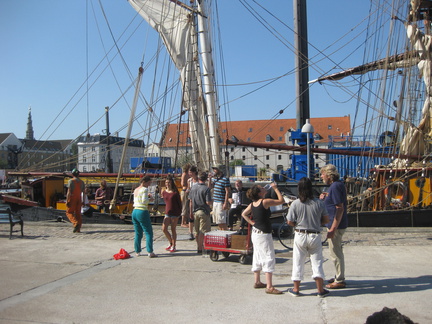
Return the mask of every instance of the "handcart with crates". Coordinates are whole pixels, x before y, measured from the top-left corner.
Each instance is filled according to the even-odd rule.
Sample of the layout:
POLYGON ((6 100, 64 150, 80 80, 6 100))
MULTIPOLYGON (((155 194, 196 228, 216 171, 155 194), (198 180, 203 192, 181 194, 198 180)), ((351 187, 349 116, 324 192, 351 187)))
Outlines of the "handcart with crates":
POLYGON ((250 233, 250 229, 249 227, 246 235, 240 235, 236 232, 230 231, 221 231, 221 230, 206 232, 204 238, 204 249, 208 251, 210 255, 210 259, 213 261, 218 261, 219 257, 219 251, 226 258, 228 258, 230 254, 240 254, 239 261, 242 265, 248 263, 248 258, 252 255, 253 251, 250 233))

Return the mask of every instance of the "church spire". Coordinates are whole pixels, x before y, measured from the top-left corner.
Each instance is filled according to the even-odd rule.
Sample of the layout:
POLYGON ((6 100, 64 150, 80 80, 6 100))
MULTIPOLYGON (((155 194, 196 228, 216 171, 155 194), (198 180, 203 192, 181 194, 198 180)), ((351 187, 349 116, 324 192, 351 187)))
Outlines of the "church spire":
POLYGON ((30 140, 34 140, 34 134, 32 124, 31 107, 32 106, 29 106, 28 119, 27 123, 26 138, 24 139, 30 140))

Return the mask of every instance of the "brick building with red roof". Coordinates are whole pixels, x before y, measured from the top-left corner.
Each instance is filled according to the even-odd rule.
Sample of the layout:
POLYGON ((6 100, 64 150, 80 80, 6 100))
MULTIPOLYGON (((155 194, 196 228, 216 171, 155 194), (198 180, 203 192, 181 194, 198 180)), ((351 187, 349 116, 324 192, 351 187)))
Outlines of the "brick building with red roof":
MULTIPOLYGON (((246 147, 236 147, 232 145, 226 146, 225 141, 233 136, 240 140, 248 142, 259 143, 283 144, 292 145, 290 137, 291 131, 296 130, 296 119, 279 119, 275 120, 252 120, 219 122, 219 131, 222 157, 227 150, 229 153, 228 158, 230 162, 237 160, 242 160, 245 165, 256 165, 258 169, 263 168, 275 173, 281 169, 285 169, 291 165, 290 156, 294 152, 246 147)), ((191 153, 190 137, 187 123, 179 124, 168 124, 159 144, 160 148, 160 155, 164 157, 171 157, 173 162, 178 145, 178 161, 184 161, 184 156, 191 153)), ((333 117, 311 118, 310 122, 314 129, 314 145, 317 147, 327 148, 330 136, 346 136, 350 135, 350 115, 342 117, 333 117)), ((325 156, 321 156, 317 154, 315 163, 319 167, 325 164, 325 156)))

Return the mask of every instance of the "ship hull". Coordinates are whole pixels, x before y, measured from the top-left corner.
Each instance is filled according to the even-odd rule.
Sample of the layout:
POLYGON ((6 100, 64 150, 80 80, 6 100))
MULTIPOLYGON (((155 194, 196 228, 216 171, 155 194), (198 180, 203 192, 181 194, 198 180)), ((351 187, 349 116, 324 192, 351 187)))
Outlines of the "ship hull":
POLYGON ((382 211, 360 212, 356 212, 348 213, 349 225, 351 227, 432 227, 432 209, 413 209, 409 210, 396 210, 382 211))

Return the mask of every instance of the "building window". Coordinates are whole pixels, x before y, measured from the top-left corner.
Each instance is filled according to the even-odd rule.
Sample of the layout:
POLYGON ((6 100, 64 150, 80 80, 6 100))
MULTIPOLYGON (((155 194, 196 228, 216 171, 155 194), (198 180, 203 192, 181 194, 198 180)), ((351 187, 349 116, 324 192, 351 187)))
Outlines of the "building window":
POLYGON ((322 136, 318 133, 315 133, 314 138, 316 140, 320 140, 324 138, 322 137, 320 137, 322 136))
POLYGON ((284 129, 284 127, 280 127, 280 131, 283 131, 284 129))
POLYGON ((281 141, 283 140, 283 137, 280 136, 278 140, 281 141))
POLYGON ((86 149, 87 149, 84 145, 82 148, 84 153, 85 151, 86 153, 86 149))
POLYGON ((92 152, 94 152, 96 149, 94 145, 92 148, 92 152))
POLYGON ((250 142, 251 140, 251 138, 249 136, 247 139, 247 142, 250 142))
POLYGON ((258 148, 256 146, 254 149, 254 152, 257 152, 258 148))
POLYGON ((242 150, 242 152, 245 152, 245 147, 243 147, 242 150))
POLYGON ((328 129, 331 130, 332 129, 332 125, 328 125, 328 129))
POLYGON ((92 161, 93 163, 96 162, 96 157, 93 153, 92 157, 92 161))
POLYGON ((87 171, 87 167, 85 166, 83 166, 83 172, 86 172, 87 171))
POLYGON ((269 134, 267 134, 265 140, 266 142, 270 142, 274 140, 274 138, 269 134))
POLYGON ((87 162, 86 157, 87 156, 83 156, 83 163, 86 163, 87 162))
POLYGON ((191 144, 191 138, 189 137, 187 137, 186 143, 189 144, 191 144))
POLYGON ((246 157, 244 156, 242 156, 242 160, 246 160, 246 157))
POLYGON ((226 133, 226 129, 224 129, 223 128, 222 133, 226 133))
POLYGON ((231 156, 231 160, 234 160, 234 156, 231 156))
POLYGON ((254 130, 251 128, 249 128, 248 132, 252 132, 254 130))
POLYGON ((254 155, 254 160, 257 160, 258 159, 257 155, 254 155))
POLYGON ((281 160, 282 159, 282 155, 278 155, 278 160, 281 160))
POLYGON ((269 160, 269 155, 266 155, 266 160, 269 160))
POLYGON ((232 152, 234 152, 234 147, 231 147, 230 150, 232 152))

